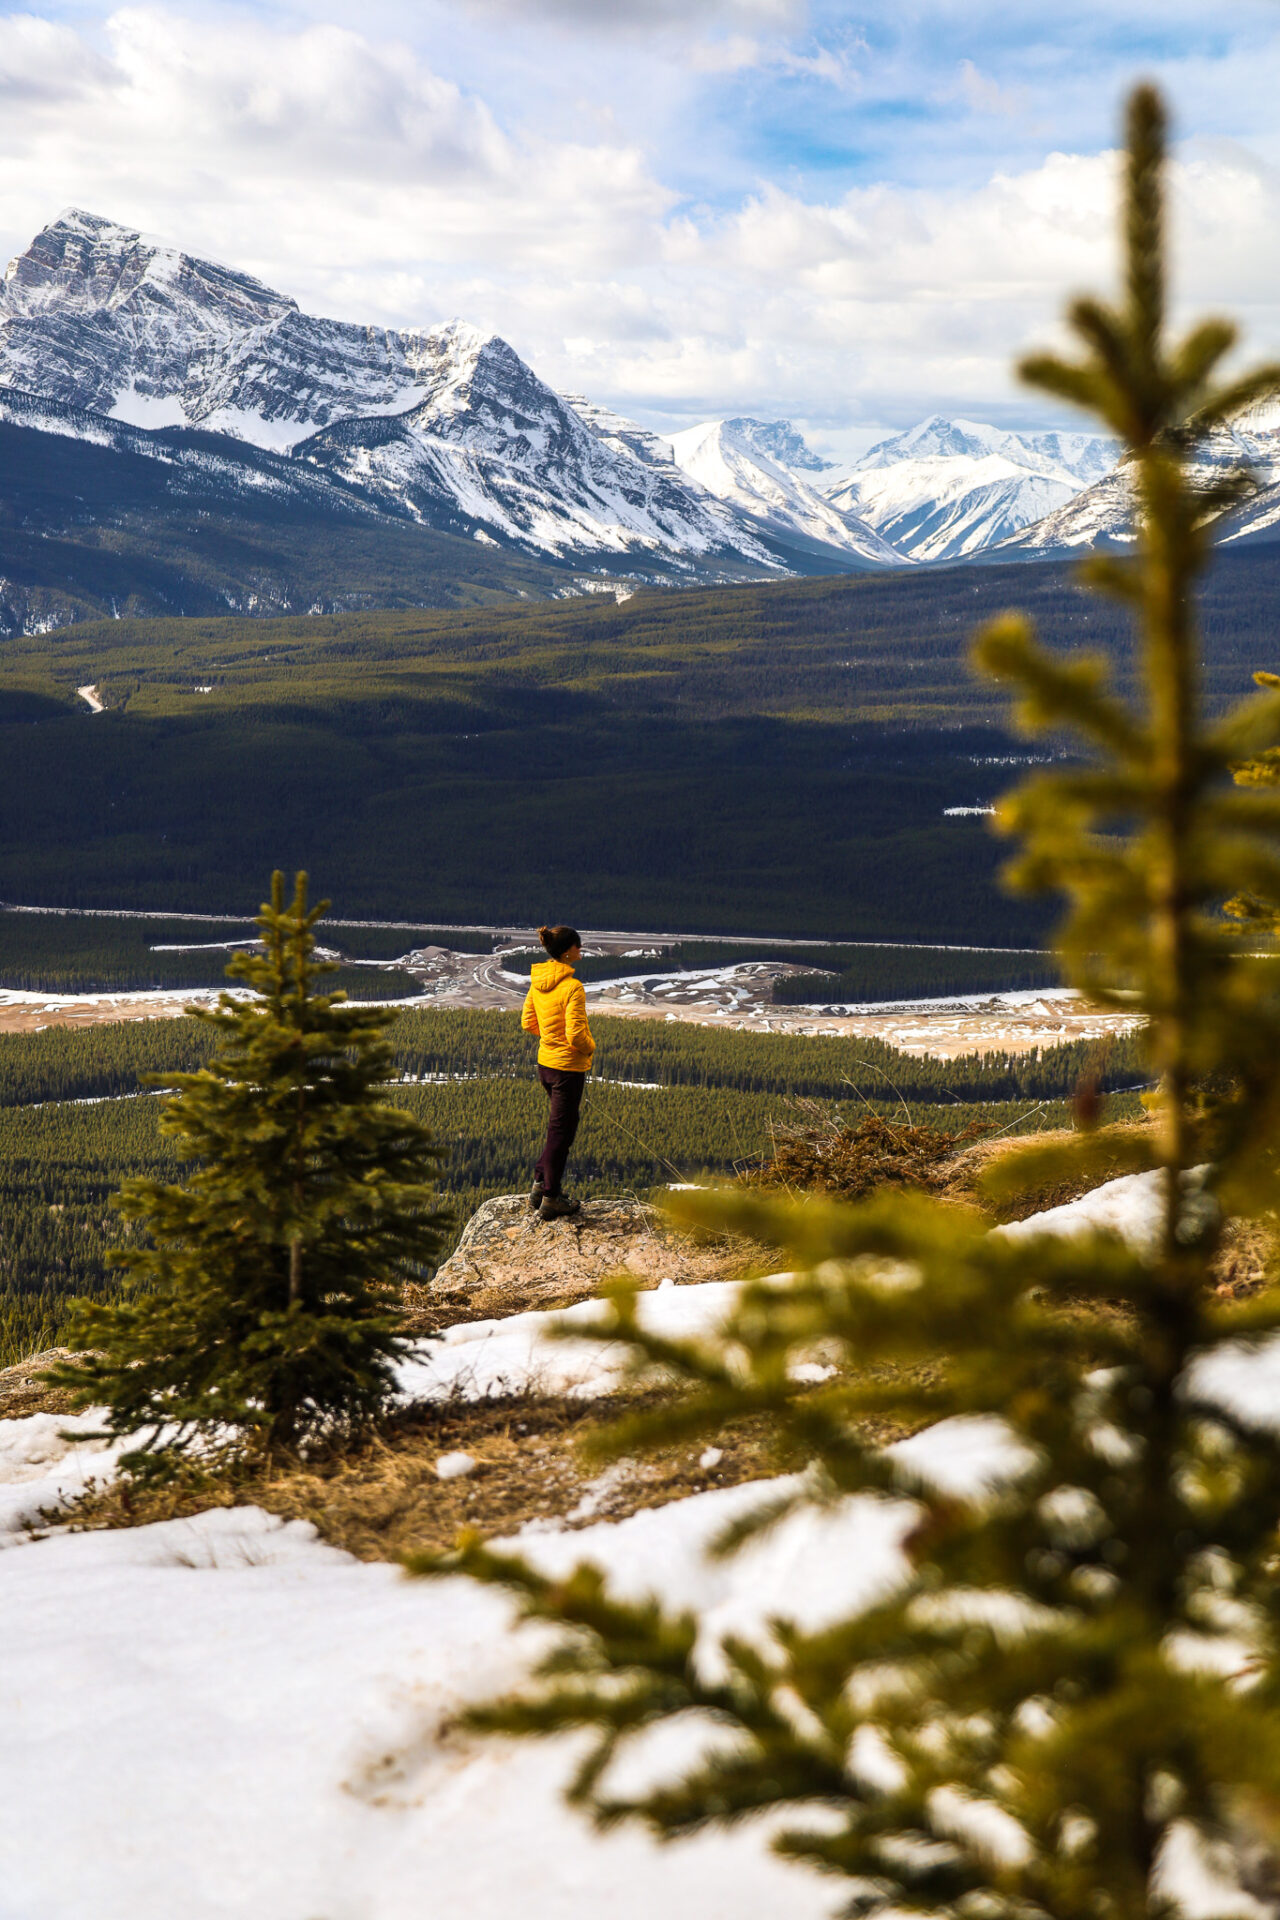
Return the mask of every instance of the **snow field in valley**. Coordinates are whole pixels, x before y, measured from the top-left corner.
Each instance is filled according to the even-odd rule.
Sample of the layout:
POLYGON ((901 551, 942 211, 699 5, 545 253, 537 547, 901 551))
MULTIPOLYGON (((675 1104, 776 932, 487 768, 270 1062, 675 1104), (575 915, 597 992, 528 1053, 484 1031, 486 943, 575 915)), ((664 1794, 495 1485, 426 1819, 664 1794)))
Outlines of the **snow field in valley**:
MULTIPOLYGON (((763 1830, 744 1828, 660 1849, 637 1831, 597 1836, 561 1803, 578 1742, 473 1742, 447 1730, 459 1707, 517 1685, 547 1641, 541 1628, 512 1633, 510 1603, 461 1579, 424 1584, 324 1545, 310 1525, 239 1507, 125 1531, 27 1537, 22 1524, 113 1473, 117 1446, 92 1439, 93 1415, 0 1421, 0 1711, 5 1729, 6 1789, 0 1796, 0 1920, 82 1920, 90 1897, 94 1920, 407 1920, 441 1908, 488 1920, 577 1920, 605 1909, 617 1920, 769 1920, 829 1914, 834 1888, 769 1856, 763 1830)), ((852 1499, 824 1513, 803 1507, 727 1563, 704 1549, 763 1490, 751 1485, 716 1491, 574 1531, 527 1528, 517 1544, 551 1574, 590 1559, 631 1597, 654 1591, 700 1615, 699 1660, 710 1675, 727 1633, 762 1640, 778 1614, 812 1627, 870 1600, 901 1577, 910 1500, 852 1499)), ((598 1394, 617 1382, 620 1354, 547 1335, 551 1321, 590 1324, 599 1304, 460 1327, 419 1348, 400 1375, 405 1399, 486 1398, 533 1390, 598 1394)), ((995 1483, 1019 1464, 1012 1438, 997 1420, 950 1421, 896 1447, 905 1489, 921 1478, 957 1492, 995 1483)), ((1017 1241, 1035 1229, 1075 1234, 1103 1226, 1142 1246, 1159 1202, 1155 1175, 1119 1179, 1078 1201, 1003 1231, 1017 1241)), ((1223 1353, 1197 1382, 1254 1421, 1275 1421, 1280 1345, 1223 1353)), ((646 1323, 679 1338, 710 1332, 734 1301, 734 1283, 660 1287, 640 1297, 646 1323)), ((626 1759, 620 1785, 687 1762, 709 1730, 681 1721, 626 1759)))

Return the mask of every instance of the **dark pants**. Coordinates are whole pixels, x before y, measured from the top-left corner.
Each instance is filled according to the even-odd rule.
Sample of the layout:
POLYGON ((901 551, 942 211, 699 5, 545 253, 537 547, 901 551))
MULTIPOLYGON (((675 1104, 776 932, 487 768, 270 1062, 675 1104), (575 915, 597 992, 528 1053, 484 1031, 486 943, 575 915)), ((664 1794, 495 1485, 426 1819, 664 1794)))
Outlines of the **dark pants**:
POLYGON ((550 1197, 559 1194, 569 1152, 578 1129, 581 1105, 587 1076, 585 1072, 557 1069, 538 1065, 538 1077, 549 1098, 550 1107, 546 1139, 541 1156, 536 1165, 536 1178, 550 1197))

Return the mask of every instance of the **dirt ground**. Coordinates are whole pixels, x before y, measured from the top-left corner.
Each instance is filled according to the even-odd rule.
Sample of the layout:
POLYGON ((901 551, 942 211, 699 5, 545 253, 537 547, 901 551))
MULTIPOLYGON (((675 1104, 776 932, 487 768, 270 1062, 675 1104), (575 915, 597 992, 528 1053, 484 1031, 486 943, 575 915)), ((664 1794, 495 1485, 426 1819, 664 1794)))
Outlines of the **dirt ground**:
POLYGON ((573 1530, 707 1490, 767 1477, 786 1465, 771 1451, 761 1423, 742 1423, 709 1449, 698 1443, 602 1467, 584 1457, 583 1441, 612 1414, 634 1410, 637 1400, 584 1403, 563 1397, 537 1397, 413 1410, 389 1422, 383 1433, 360 1448, 270 1470, 250 1465, 215 1475, 192 1471, 158 1488, 119 1482, 86 1496, 58 1518, 61 1524, 87 1528, 134 1526, 234 1505, 256 1504, 284 1518, 310 1520, 324 1539, 364 1560, 395 1560, 406 1553, 445 1551, 469 1528, 491 1537, 509 1535, 532 1521, 573 1530), (441 1480, 435 1466, 443 1455, 465 1451, 477 1463, 469 1475, 441 1480))
POLYGON ((217 994, 186 990, 93 995, 80 998, 42 995, 0 988, 0 1033, 37 1032, 50 1027, 84 1027, 107 1023, 178 1017, 192 1004, 212 1004, 217 994))

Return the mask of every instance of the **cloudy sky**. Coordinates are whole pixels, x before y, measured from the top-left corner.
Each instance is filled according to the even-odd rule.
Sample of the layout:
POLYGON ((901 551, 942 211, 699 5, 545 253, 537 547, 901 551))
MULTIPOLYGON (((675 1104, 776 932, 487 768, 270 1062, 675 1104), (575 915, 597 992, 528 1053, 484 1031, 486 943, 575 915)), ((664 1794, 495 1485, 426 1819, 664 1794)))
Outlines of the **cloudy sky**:
POLYGON ((938 409, 1018 425, 1050 418, 1007 374, 1011 352, 1049 333, 1065 292, 1109 278, 1117 105, 1134 76, 1160 78, 1178 114, 1178 287, 1190 304, 1227 306, 1246 321, 1254 349, 1280 347, 1280 0, 920 0, 327 0, 106 7, 56 0, 0 16, 0 244, 7 259, 65 204, 76 204, 251 270, 313 310, 357 320, 421 326, 457 314, 502 333, 547 378, 668 429, 732 411, 793 418, 837 456, 938 409))

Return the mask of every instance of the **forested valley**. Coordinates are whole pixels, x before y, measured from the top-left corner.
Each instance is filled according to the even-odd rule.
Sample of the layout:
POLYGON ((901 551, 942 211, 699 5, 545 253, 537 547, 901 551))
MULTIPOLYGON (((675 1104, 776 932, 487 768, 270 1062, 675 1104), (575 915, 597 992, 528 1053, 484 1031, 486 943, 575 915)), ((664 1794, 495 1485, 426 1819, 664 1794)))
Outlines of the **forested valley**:
MULTIPOLYGON (((1009 730, 1002 695, 970 674, 967 637, 979 621, 1014 601, 1028 606, 1051 645, 1095 644, 1127 685, 1132 662, 1120 615, 1087 600, 1060 565, 940 569, 689 592, 643 591, 620 606, 605 598, 472 610, 245 620, 102 621, 6 642, 0 655, 0 898, 33 904, 239 912, 255 904, 266 871, 304 866, 350 917, 581 923, 694 932, 1039 945, 1047 929, 1045 910, 997 892, 1000 850, 984 818, 948 810, 988 807, 1032 754, 1009 730), (95 685, 107 711, 92 715, 75 689, 95 685)), ((1205 674, 1213 705, 1248 689, 1250 671, 1268 659, 1280 557, 1268 547, 1219 557, 1204 596, 1205 674)))

